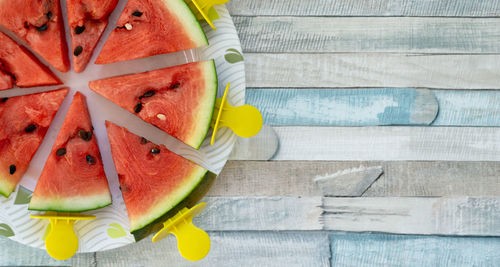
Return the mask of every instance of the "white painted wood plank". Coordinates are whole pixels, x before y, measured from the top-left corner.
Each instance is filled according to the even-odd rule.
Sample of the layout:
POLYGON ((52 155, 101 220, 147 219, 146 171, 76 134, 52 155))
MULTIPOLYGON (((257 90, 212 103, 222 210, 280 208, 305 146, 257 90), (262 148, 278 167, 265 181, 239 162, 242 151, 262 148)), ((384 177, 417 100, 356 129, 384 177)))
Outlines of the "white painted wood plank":
POLYGON ((373 183, 383 174, 383 170, 382 166, 365 167, 361 166, 362 167, 342 170, 330 175, 318 176, 314 179, 315 184, 321 189, 323 196, 334 197, 341 196, 358 197, 362 196, 373 183))
POLYGON ((234 17, 235 26, 238 30, 244 52, 287 53, 333 52, 338 53, 367 52, 424 53, 500 53, 500 45, 498 41, 500 35, 500 18, 442 18, 420 17, 349 17, 345 18, 333 17, 254 17, 234 17))
POLYGON ((207 206, 204 212, 193 220, 195 224, 208 231, 242 231, 249 230, 253 231, 302 230, 320 230, 322 228, 318 219, 321 213, 321 197, 306 197, 302 198, 296 197, 207 197, 202 200, 207 202, 207 206))
POLYGON ((280 139, 280 148, 272 160, 381 160, 392 161, 415 160, 472 161, 500 161, 500 128, 476 127, 274 127, 280 139))
POLYGON ((355 266, 359 267, 368 266, 373 267, 400 266, 402 265, 410 267, 435 266, 466 267, 475 266, 498 266, 500 262, 500 238, 449 237, 437 236, 420 236, 398 235, 376 234, 356 234, 349 233, 345 234, 330 234, 332 255, 332 266, 355 266))
POLYGON ((496 0, 483 0, 479 1, 461 0, 379 0, 375 1, 357 0, 296 0, 280 1, 258 0, 233 0, 226 4, 232 15, 254 16, 258 15, 273 16, 427 16, 468 16, 481 17, 500 16, 500 1, 496 0))
POLYGON ((384 173, 362 196, 374 197, 399 196, 498 196, 500 191, 500 164, 496 162, 464 162, 442 161, 372 161, 368 162, 352 161, 229 161, 208 193, 209 196, 319 196, 323 194, 313 181, 314 177, 328 176, 340 171, 353 168, 382 166, 384 173))
POLYGON ((114 266, 118 267, 123 266, 229 266, 281 266, 285 267, 294 266, 330 266, 330 252, 328 235, 324 233, 289 233, 267 232, 209 232, 211 240, 211 250, 205 259, 197 262, 190 262, 182 258, 178 253, 175 238, 171 236, 157 243, 153 243, 148 239, 132 245, 109 251, 97 253, 97 267, 114 266))
POLYGON ((410 234, 421 234, 494 236, 500 236, 500 198, 488 198, 459 197, 455 198, 324 198, 322 207, 324 211, 321 218, 325 230, 356 231, 371 231, 410 234))
POLYGON ((0 266, 93 266, 95 262, 94 253, 77 254, 70 259, 62 261, 56 260, 50 257, 45 250, 43 250, 36 248, 30 247, 0 236, 0 266))
POLYGON ((281 54, 247 53, 245 57, 247 86, 256 88, 277 87, 304 87, 308 88, 331 87, 420 87, 458 89, 500 89, 498 74, 500 67, 500 55, 438 55, 369 53, 365 54, 356 53, 352 54, 293 54, 285 53, 281 54))

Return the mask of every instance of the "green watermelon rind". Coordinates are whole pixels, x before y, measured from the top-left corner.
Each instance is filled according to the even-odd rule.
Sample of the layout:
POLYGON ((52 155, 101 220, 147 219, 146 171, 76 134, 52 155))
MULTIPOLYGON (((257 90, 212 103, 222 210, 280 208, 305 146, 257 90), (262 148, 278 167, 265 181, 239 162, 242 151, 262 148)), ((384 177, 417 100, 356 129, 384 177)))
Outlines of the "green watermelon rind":
POLYGON ((111 196, 108 191, 108 193, 99 195, 99 197, 95 196, 82 196, 83 200, 72 200, 70 201, 66 200, 67 203, 62 202, 58 201, 60 206, 53 205, 56 201, 52 200, 48 201, 49 205, 45 205, 36 201, 36 200, 32 199, 28 207, 28 210, 39 211, 45 211, 68 212, 81 212, 94 210, 102 208, 108 206, 112 204, 111 196), (74 203, 86 203, 85 207, 80 208, 75 206, 74 203), (97 201, 91 201, 91 198, 95 198, 97 201), (93 204, 87 204, 91 202, 93 204))
POLYGON ((198 38, 198 40, 193 40, 197 45, 198 47, 205 46, 209 44, 208 39, 199 21, 197 20, 195 15, 188 5, 184 0, 170 0, 172 1, 163 0, 164 6, 168 9, 172 8, 172 13, 177 15, 181 21, 186 22, 182 25, 190 27, 186 29, 186 31, 192 39, 194 37, 198 38))
POLYGON ((209 106, 200 110, 204 117, 199 119, 201 125, 204 121, 205 125, 202 132, 201 130, 195 135, 190 137, 189 140, 185 140, 186 144, 192 145, 191 146, 196 149, 199 149, 203 143, 208 133, 211 124, 215 106, 217 94, 218 84, 218 79, 214 60, 210 60, 205 62, 205 64, 210 66, 209 69, 204 68, 203 73, 205 74, 206 82, 206 88, 212 88, 212 95, 206 97, 209 106), (209 110, 209 112, 204 112, 205 110, 209 110))
POLYGON ((205 175, 201 178, 199 182, 182 198, 171 208, 165 210, 162 215, 155 219, 150 221, 144 226, 141 228, 135 229, 130 231, 133 236, 137 242, 147 237, 163 228, 163 222, 177 214, 181 209, 186 208, 190 208, 197 204, 206 194, 213 184, 217 176, 217 175, 209 171, 206 171, 205 175))
POLYGON ((17 184, 7 183, 6 180, 8 179, 0 178, 0 195, 4 196, 4 197, 8 198, 13 191, 16 185, 17 184))

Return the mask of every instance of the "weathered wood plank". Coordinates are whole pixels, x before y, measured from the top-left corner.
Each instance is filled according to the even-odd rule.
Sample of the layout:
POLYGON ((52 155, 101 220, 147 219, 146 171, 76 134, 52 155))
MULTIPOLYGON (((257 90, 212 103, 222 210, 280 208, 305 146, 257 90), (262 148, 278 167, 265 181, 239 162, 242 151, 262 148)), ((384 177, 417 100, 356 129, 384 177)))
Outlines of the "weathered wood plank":
POLYGON ((321 218, 324 229, 329 230, 354 231, 371 231, 410 234, 421 234, 494 236, 500 236, 500 198, 489 198, 458 197, 454 198, 323 198, 323 212, 321 218))
POLYGON ((434 126, 500 126, 500 90, 434 90, 402 88, 335 89, 281 89, 265 88, 261 89, 249 88, 246 94, 246 102, 258 108, 264 116, 264 123, 277 126, 358 126, 432 124, 434 126))
POLYGON ((462 89, 498 89, 498 69, 500 69, 500 55, 436 55, 367 53, 341 54, 293 54, 285 53, 281 54, 247 53, 245 57, 247 86, 255 88, 275 88, 304 87, 308 88, 333 87, 416 87, 462 89))
POLYGON ((472 161, 500 161, 500 128, 476 127, 273 127, 279 136, 280 148, 272 160, 383 160, 392 161, 415 160, 472 161))
POLYGON ((500 262, 500 238, 447 237, 426 236, 389 235, 385 234, 330 234, 332 257, 332 266, 400 266, 402 265, 411 267, 432 266, 451 266, 455 267, 484 266, 498 266, 500 262))
POLYGON ((383 174, 383 170, 382 166, 365 167, 361 166, 362 167, 343 170, 335 173, 322 176, 317 176, 314 180, 315 184, 321 189, 323 196, 335 197, 340 196, 358 197, 362 196, 377 179, 383 174))
POLYGON ((500 15, 500 1, 496 0, 471 1, 467 0, 422 0, 418 1, 410 0, 391 0, 377 1, 355 0, 297 0, 279 1, 257 0, 250 1, 244 0, 233 0, 226 4, 229 10, 231 15, 256 16, 256 15, 265 16, 426 16, 460 16, 487 17, 500 15))
POLYGON ((414 53, 500 53, 500 46, 497 41, 500 36, 500 18, 456 18, 402 17, 350 17, 346 18, 330 17, 259 17, 234 17, 235 26, 238 30, 244 52, 275 53, 308 53, 312 52, 329 53, 377 52, 414 53))
POLYGON ((0 266, 72 266, 95 266, 95 257, 94 253, 89 253, 77 254, 70 259, 62 261, 56 260, 49 256, 46 251, 40 249, 27 246, 11 240, 0 236, 0 266))
POLYGON ((208 231, 265 231, 300 230, 327 230, 360 232, 369 231, 408 234, 422 234, 490 236, 500 236, 500 197, 449 197, 433 198, 411 197, 388 197, 384 198, 358 197, 322 197, 207 197, 202 200, 207 202, 207 210, 194 219, 195 224, 208 231))
POLYGON ((319 219, 322 211, 321 207, 321 197, 305 197, 301 198, 297 197, 207 197, 202 200, 207 202, 207 206, 204 212, 194 219, 193 221, 203 229, 211 231, 242 231, 249 230, 253 231, 282 230, 321 230, 322 228, 319 219))
POLYGON ((178 253, 175 238, 172 236, 157 243, 153 243, 148 239, 132 245, 109 251, 97 253, 97 266, 165 266, 167 262, 169 266, 285 266, 330 266, 330 252, 328 234, 324 233, 289 233, 267 232, 211 232, 211 250, 206 258, 198 262, 190 262, 182 258, 178 253))
POLYGON ((314 178, 333 174, 337 172, 361 166, 370 167, 382 165, 384 173, 363 195, 368 197, 427 196, 498 196, 500 191, 500 164, 496 162, 455 162, 433 161, 374 161, 370 162, 350 161, 229 161, 215 181, 214 185, 207 194, 211 196, 320 196, 323 192, 313 183, 314 178))
POLYGON ((293 125, 306 126, 363 126, 386 125, 429 125, 434 121, 438 113, 438 102, 430 90, 405 88, 396 89, 390 88, 375 88, 371 89, 250 89, 246 91, 246 103, 257 107, 263 115, 265 124, 281 126, 293 125))

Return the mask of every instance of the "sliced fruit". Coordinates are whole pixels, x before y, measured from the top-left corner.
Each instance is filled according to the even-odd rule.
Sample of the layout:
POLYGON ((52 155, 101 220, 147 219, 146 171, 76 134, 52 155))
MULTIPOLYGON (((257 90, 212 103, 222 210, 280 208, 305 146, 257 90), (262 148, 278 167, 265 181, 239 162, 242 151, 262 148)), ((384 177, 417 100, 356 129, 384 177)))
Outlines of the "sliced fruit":
POLYGON ((47 61, 51 65, 56 69, 62 72, 68 71, 70 67, 68 56, 64 30, 63 21, 59 0, 40 0, 36 1, 24 0, 0 0, 0 25, 10 30, 27 43, 30 47, 47 61))
POLYGON ((73 65, 74 70, 78 73, 83 71, 87 65, 100 38, 108 23, 109 16, 116 6, 118 0, 67 0, 68 20, 72 43, 73 65))
POLYGON ((134 232, 151 224, 171 210, 187 197, 205 178, 216 176, 202 167, 168 150, 165 146, 153 144, 147 140, 132 133, 126 129, 106 121, 106 125, 111 146, 111 150, 119 180, 121 189, 131 224, 131 232, 134 232))
POLYGON ((136 74, 115 77, 89 82, 89 88, 100 94, 125 109, 196 149, 200 147, 208 132, 213 112, 217 90, 217 77, 213 59, 208 61, 198 62, 136 74))
POLYGON ((30 210, 74 212, 97 209, 111 204, 111 197, 100 154, 96 139, 93 133, 93 129, 85 98, 81 93, 77 92, 75 95, 64 122, 55 141, 54 145, 39 179, 29 205, 30 210))
POLYGON ((0 32, 0 90, 8 89, 12 88, 14 84, 20 87, 26 87, 61 84, 61 82, 55 75, 24 47, 17 44, 16 42, 6 35, 0 32))
POLYGON ((208 45, 207 39, 198 21, 189 8, 183 0, 129 0, 118 21, 116 29, 111 34, 95 63, 98 64, 104 64, 146 57, 159 54, 170 53, 208 45))
POLYGON ((22 177, 26 171, 30 162, 41 143, 54 117, 62 102, 68 93, 68 89, 63 89, 41 93, 0 99, 0 194, 6 197, 8 197, 22 177))

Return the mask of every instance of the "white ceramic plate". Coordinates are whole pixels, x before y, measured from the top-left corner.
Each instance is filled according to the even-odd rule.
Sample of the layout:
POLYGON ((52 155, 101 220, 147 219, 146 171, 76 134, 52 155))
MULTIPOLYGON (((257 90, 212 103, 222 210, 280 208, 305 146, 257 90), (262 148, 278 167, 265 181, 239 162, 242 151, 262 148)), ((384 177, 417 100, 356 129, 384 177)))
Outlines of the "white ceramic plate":
MULTIPOLYGON (((169 149, 201 165, 218 174, 224 166, 236 140, 235 134, 226 128, 218 130, 215 145, 209 146, 210 134, 198 152, 191 148, 93 92, 87 86, 88 81, 124 74, 140 72, 207 59, 215 59, 219 83, 218 97, 221 97, 226 84, 231 82, 228 100, 232 105, 243 105, 245 96, 245 78, 243 61, 239 39, 231 17, 224 6, 216 6, 220 18, 214 22, 218 31, 213 31, 207 24, 202 23, 210 45, 206 47, 172 54, 162 55, 126 62, 103 65, 90 64, 84 72, 77 74, 71 71, 67 73, 55 72, 71 90, 56 116, 43 142, 32 161, 20 184, 7 200, 0 196, 0 234, 20 243, 39 248, 45 249, 43 239, 47 229, 48 220, 31 219, 27 208, 30 197, 70 104, 75 91, 81 91, 86 97, 101 152, 113 199, 113 204, 102 209, 84 213, 95 215, 97 219, 90 221, 79 221, 75 223, 75 230, 79 238, 79 253, 99 251, 120 247, 135 242, 129 231, 129 222, 119 187, 117 176, 112 160, 109 144, 104 124, 104 120, 109 120, 127 128, 134 133, 145 137, 153 142, 165 144, 169 149)), ((101 39, 91 60, 93 62, 125 5, 125 1, 121 0, 111 16, 109 26, 101 39)), ((27 94, 55 89, 62 86, 24 89, 14 89, 0 92, 0 98, 27 94)))

